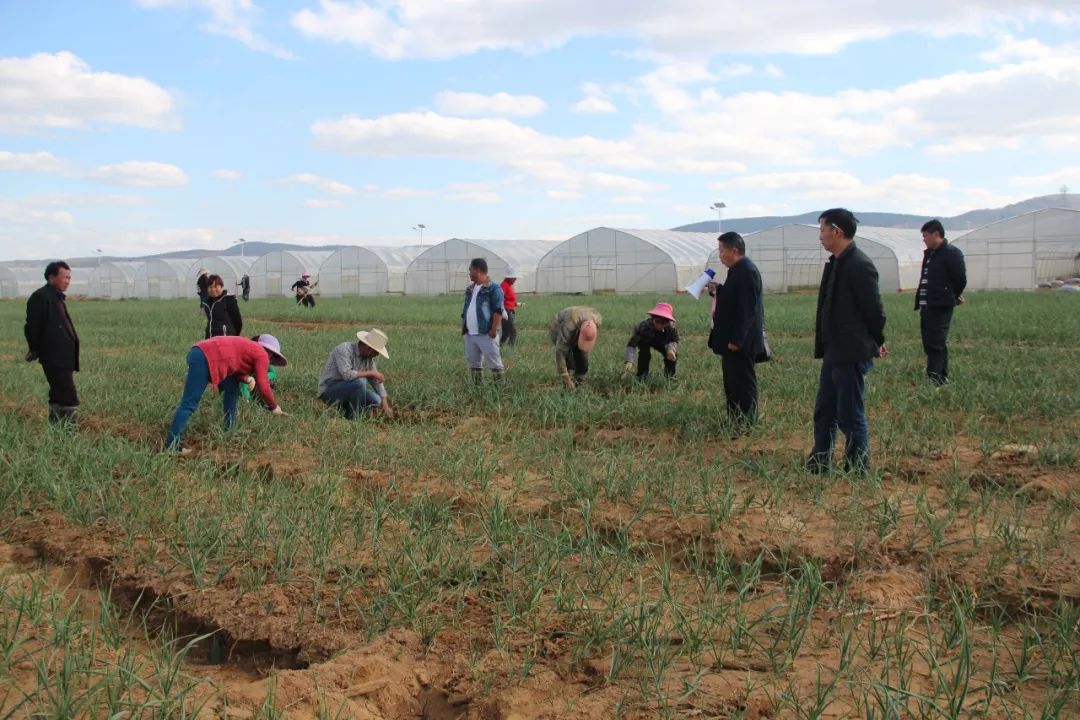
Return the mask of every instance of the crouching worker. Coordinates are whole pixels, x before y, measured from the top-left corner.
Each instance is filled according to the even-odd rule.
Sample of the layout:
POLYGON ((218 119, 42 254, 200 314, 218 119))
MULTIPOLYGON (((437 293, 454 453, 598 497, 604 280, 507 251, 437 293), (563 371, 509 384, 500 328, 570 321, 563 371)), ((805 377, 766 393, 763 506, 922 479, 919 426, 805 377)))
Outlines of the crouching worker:
POLYGON ((677 356, 679 338, 672 306, 668 303, 660 302, 648 313, 648 317, 636 326, 625 350, 625 373, 635 373, 635 355, 637 356, 636 371, 636 378, 643 381, 649 374, 653 349, 663 357, 665 377, 673 378, 676 372, 677 356))
POLYGON ((282 367, 288 363, 281 353, 279 342, 273 335, 263 334, 255 341, 236 336, 215 337, 196 343, 190 350, 187 357, 188 370, 182 397, 167 434, 165 445, 167 450, 181 450, 180 441, 191 416, 195 411, 208 384, 215 386, 222 395, 225 427, 229 429, 236 423, 237 407, 241 382, 252 384, 265 405, 275 415, 284 415, 274 396, 267 377, 270 365, 282 367))
POLYGON ((556 369, 566 387, 571 388, 583 383, 589 368, 589 354, 595 345, 602 320, 601 314, 592 308, 583 306, 571 306, 559 311, 553 319, 549 329, 550 340, 555 346, 556 369))
POLYGON ((356 334, 357 342, 344 342, 335 347, 330 354, 318 383, 318 398, 330 406, 336 406, 348 420, 367 414, 379 412, 388 417, 394 416, 388 400, 383 375, 376 369, 376 360, 378 356, 388 359, 386 347, 388 338, 380 329, 373 329, 369 332, 361 331, 356 334))

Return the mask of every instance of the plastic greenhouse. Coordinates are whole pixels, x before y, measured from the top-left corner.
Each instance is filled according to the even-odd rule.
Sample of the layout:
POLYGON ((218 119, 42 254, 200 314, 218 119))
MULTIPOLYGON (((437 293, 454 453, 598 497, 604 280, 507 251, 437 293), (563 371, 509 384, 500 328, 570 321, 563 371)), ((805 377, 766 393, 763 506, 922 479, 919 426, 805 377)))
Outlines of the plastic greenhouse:
POLYGON ((0 298, 6 299, 21 298, 26 298, 35 290, 44 284, 43 272, 42 268, 26 266, 0 266, 0 298))
MULTIPOLYGON (((779 293, 801 288, 817 288, 829 254, 819 243, 819 225, 789 224, 745 235, 748 255, 761 272, 764 292, 779 293)), ((860 226, 855 237, 856 245, 873 260, 879 272, 880 289, 884 292, 895 292, 917 289, 924 247, 919 230, 860 226)), ((708 264, 721 274, 718 252, 715 248, 710 254, 708 264)))
POLYGON ((481 256, 487 260, 490 277, 496 282, 501 282, 508 268, 514 269, 518 279, 515 286, 518 293, 532 292, 535 288, 535 274, 538 261, 550 250, 559 244, 554 241, 530 240, 468 240, 455 238, 443 242, 429 248, 416 257, 408 267, 405 276, 405 294, 433 295, 463 292, 469 283, 468 266, 471 259, 481 256))
POLYGON ((1033 290, 1037 282, 1076 275, 1080 270, 1078 259, 1080 255, 1080 210, 1060 208, 1046 208, 992 223, 957 237, 953 243, 964 252, 967 270, 968 288, 972 290, 1014 289, 1033 290))
POLYGON ((136 297, 152 299, 168 299, 196 297, 194 283, 189 278, 187 273, 191 259, 155 258, 140 264, 135 274, 134 283, 136 297))
POLYGON ((142 263, 134 262, 111 261, 101 263, 90 272, 88 294, 92 298, 111 299, 123 299, 135 297, 135 277, 142 263))
POLYGON ((250 256, 228 255, 212 255, 200 257, 192 263, 187 272, 188 284, 195 287, 201 269, 206 269, 209 273, 221 276, 224 283, 225 290, 234 295, 240 292, 238 285, 242 276, 250 270, 255 258, 250 256))
POLYGON ((681 231, 618 229, 600 227, 579 234, 557 245, 540 261, 537 271, 536 290, 542 293, 586 293, 603 292, 626 293, 657 293, 681 290, 700 275, 712 250, 716 248, 717 236, 713 233, 685 232, 681 231))
MULTIPOLYGON (((293 283, 305 272, 311 273, 313 283, 318 280, 321 265, 333 254, 328 251, 273 251, 258 258, 252 265, 248 273, 251 283, 251 297, 257 298, 290 296, 293 283)), ((321 285, 316 292, 322 291, 321 285)))
POLYGON ((319 271, 319 291, 324 296, 333 297, 366 295, 380 295, 388 292, 399 293, 404 292, 406 268, 425 249, 418 245, 393 247, 366 247, 352 246, 338 249, 324 261, 319 271))

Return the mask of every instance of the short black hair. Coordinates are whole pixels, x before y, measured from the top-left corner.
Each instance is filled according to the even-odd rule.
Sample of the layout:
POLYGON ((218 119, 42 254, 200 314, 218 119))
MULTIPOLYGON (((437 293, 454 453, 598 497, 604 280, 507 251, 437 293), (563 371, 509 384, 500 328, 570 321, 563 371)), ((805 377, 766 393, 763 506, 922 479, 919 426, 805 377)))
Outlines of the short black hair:
POLYGON ((61 269, 71 270, 70 266, 65 261, 53 261, 48 264, 45 269, 44 274, 45 279, 47 280, 51 277, 56 277, 61 269))
POLYGON ((833 208, 825 211, 819 216, 818 221, 832 225, 839 229, 843 234, 845 238, 850 239, 854 238, 857 230, 858 220, 854 214, 849 210, 842 208, 833 208))
POLYGON ((738 232, 730 231, 718 236, 718 242, 727 248, 737 250, 740 255, 745 255, 745 242, 743 237, 738 232))
POLYGON ((921 232, 938 233, 944 240, 945 236, 945 230, 942 223, 937 219, 933 219, 923 224, 921 228, 921 232))
POLYGON ((209 274, 207 278, 207 285, 220 285, 224 286, 223 278, 219 275, 215 274, 209 274))
POLYGON ((488 273, 488 265, 486 259, 481 257, 482 258, 475 258, 471 260, 469 265, 470 269, 476 269, 484 273, 488 273))

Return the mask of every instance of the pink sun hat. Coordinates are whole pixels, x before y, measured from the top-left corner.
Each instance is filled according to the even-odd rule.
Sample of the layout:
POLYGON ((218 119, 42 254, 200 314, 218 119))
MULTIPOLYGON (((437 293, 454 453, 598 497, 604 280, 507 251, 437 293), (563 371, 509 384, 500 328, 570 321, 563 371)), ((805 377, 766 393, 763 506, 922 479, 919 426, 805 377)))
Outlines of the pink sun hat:
POLYGON ((671 303, 662 302, 658 302, 653 309, 648 312, 648 315, 668 320, 674 322, 675 320, 671 303))

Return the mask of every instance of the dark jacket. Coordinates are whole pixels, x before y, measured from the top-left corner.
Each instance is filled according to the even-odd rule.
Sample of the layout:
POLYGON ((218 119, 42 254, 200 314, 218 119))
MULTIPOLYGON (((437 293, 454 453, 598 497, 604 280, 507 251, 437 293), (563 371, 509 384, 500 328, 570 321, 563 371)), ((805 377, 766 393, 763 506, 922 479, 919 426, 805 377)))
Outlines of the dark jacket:
POLYGON ((46 367, 75 371, 79 371, 79 339, 66 308, 65 295, 51 286, 46 284, 34 292, 27 300, 24 333, 30 351, 36 354, 40 363, 46 367))
POLYGON ((764 352, 763 338, 764 322, 763 291, 760 273, 752 261, 744 257, 728 270, 726 281, 717 287, 716 306, 708 344, 715 353, 721 355, 733 353, 728 348, 728 342, 737 345, 740 352, 756 358, 764 352))
POLYGON ((205 336, 207 338, 219 336, 235 336, 241 334, 243 324, 236 297, 227 293, 227 291, 216 299, 212 298, 207 298, 208 317, 205 336))
POLYGON ((879 347, 885 344, 884 329, 886 318, 879 291, 879 274, 871 259, 853 243, 838 257, 830 257, 822 276, 817 303, 814 356, 838 363, 861 363, 879 356, 879 347))
MULTIPOLYGON (((966 266, 963 252, 956 246, 945 241, 937 250, 925 249, 922 264, 922 272, 926 277, 926 305, 930 307, 938 307, 953 308, 957 303, 957 298, 961 296, 966 286, 966 266)), ((920 309, 920 291, 915 294, 914 310, 920 309)), ((920 275, 920 290, 922 276, 920 275)))

